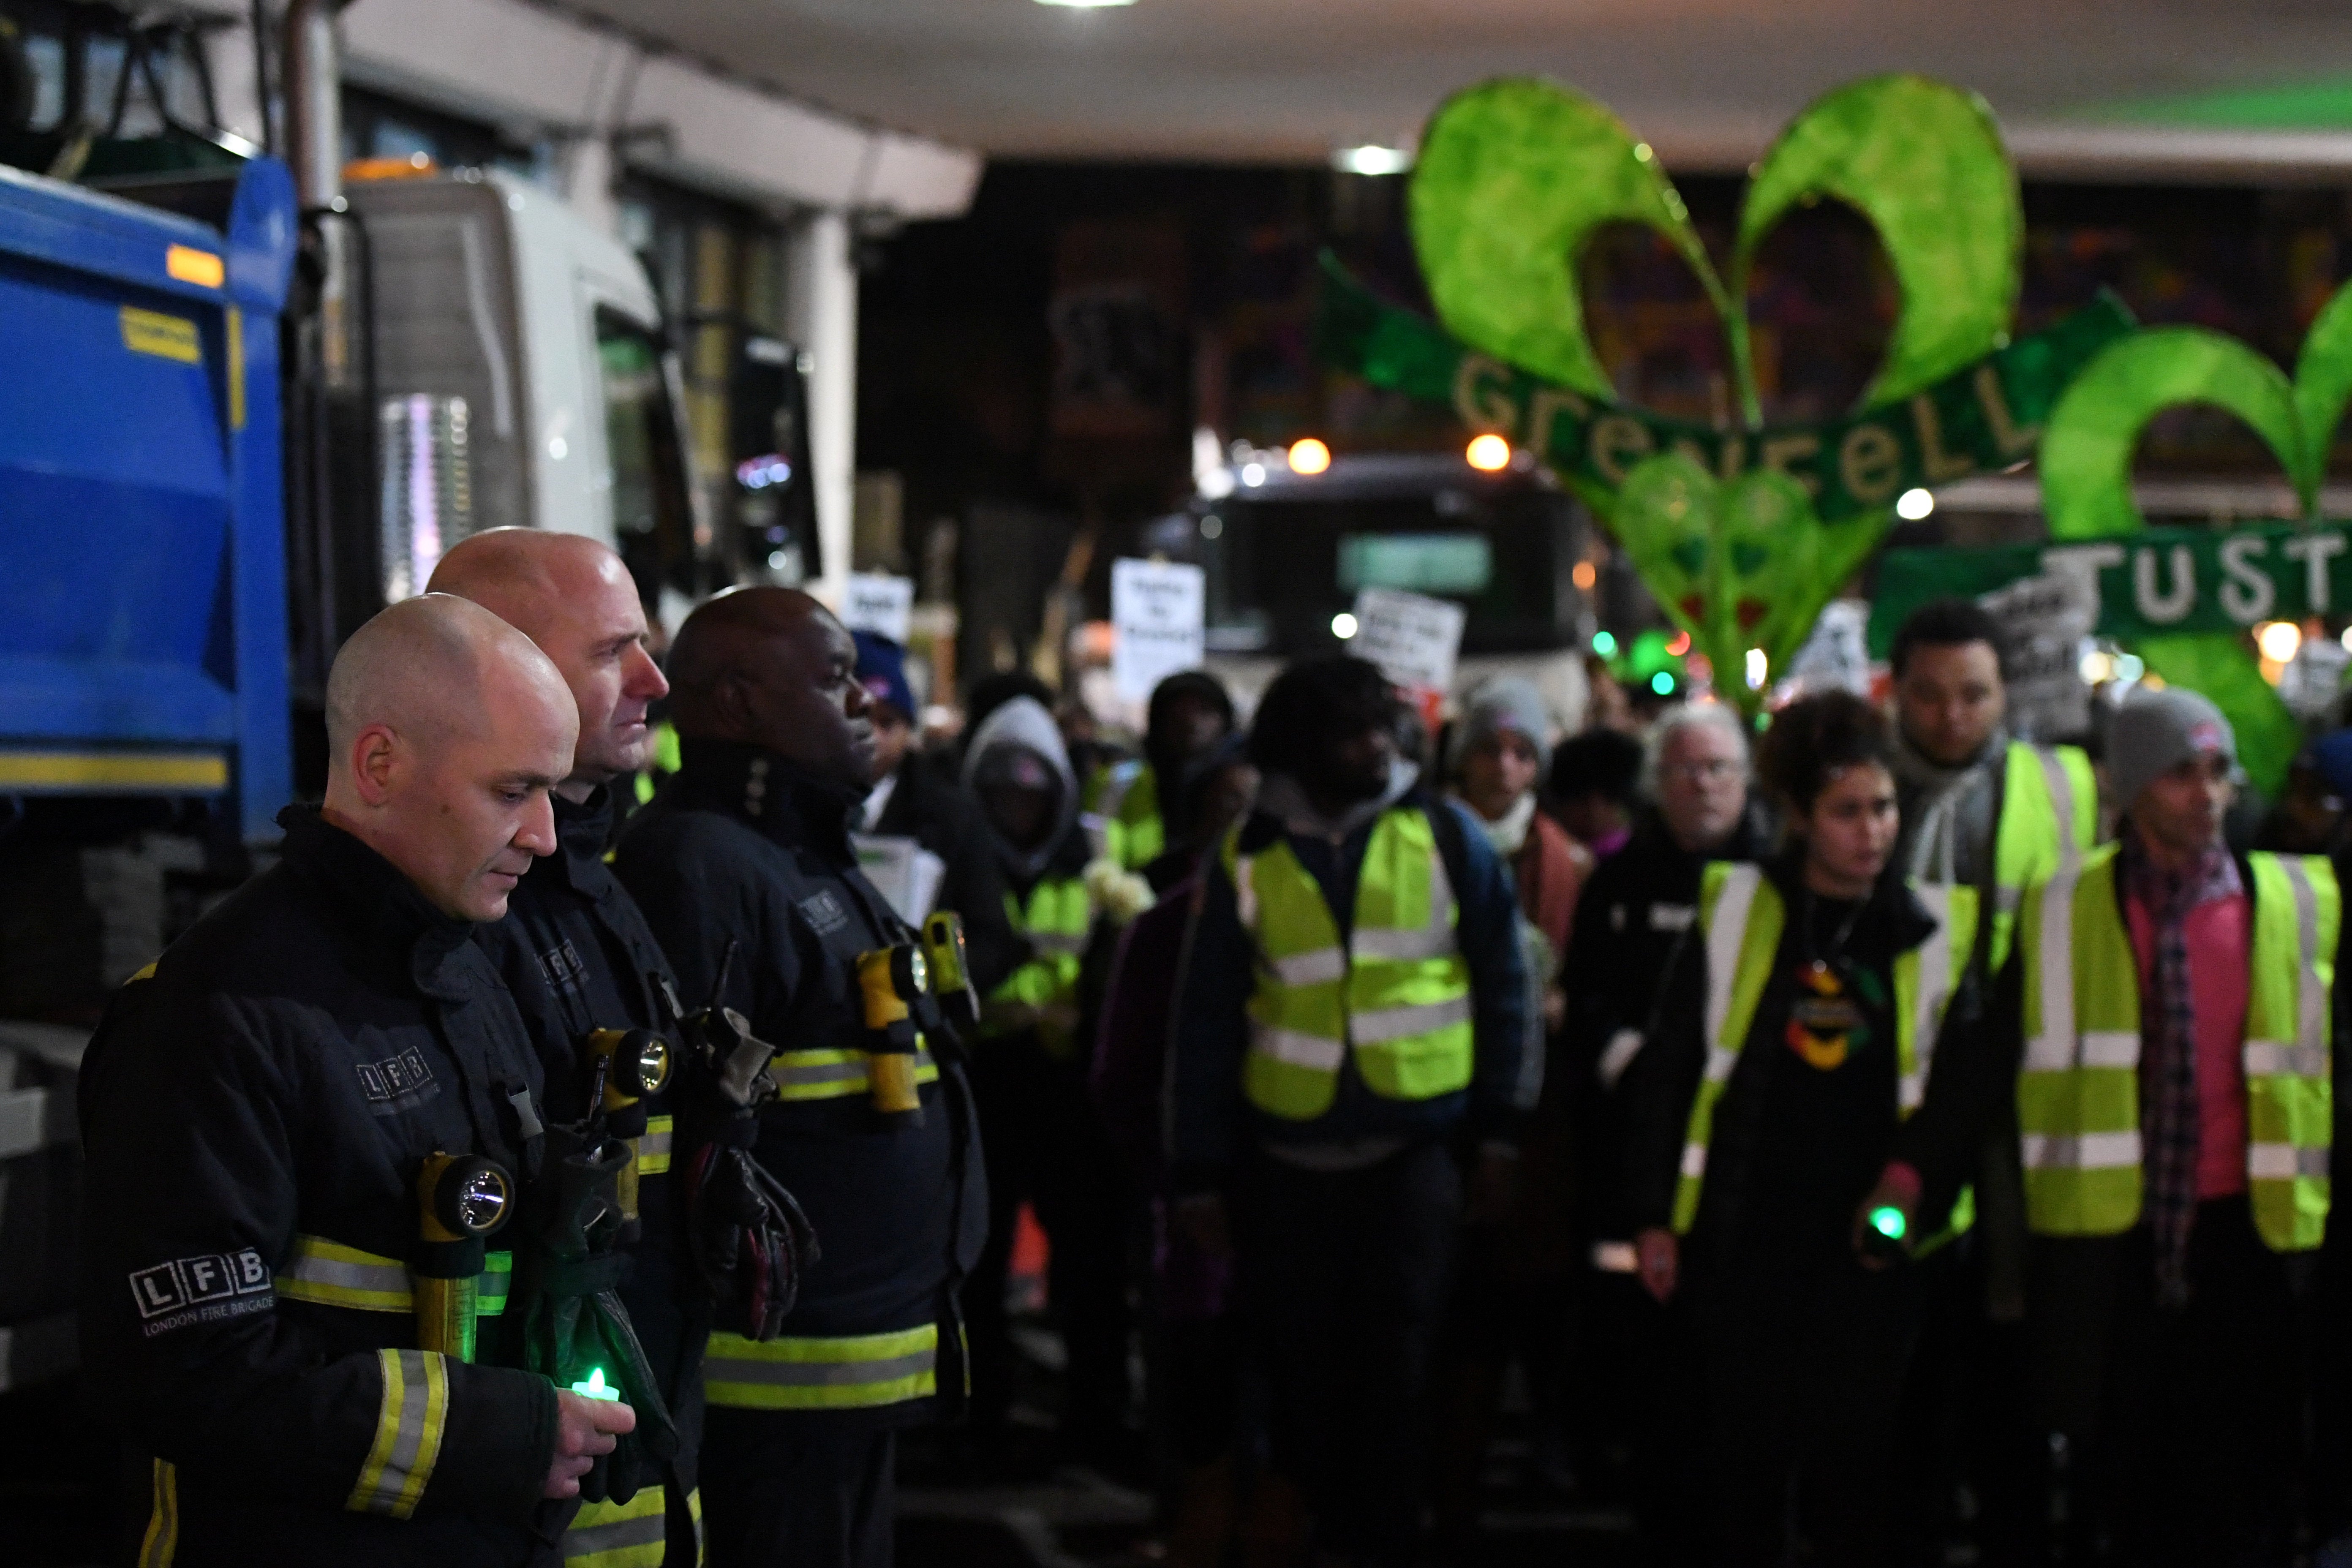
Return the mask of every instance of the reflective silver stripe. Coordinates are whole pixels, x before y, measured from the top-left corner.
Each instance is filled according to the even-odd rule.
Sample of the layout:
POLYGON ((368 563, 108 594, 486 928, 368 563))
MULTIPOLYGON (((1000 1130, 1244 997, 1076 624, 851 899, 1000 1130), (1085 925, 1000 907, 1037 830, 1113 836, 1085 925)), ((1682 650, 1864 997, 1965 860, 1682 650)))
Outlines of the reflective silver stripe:
POLYGON ((2088 1031, 2077 1040, 2042 1035, 2028 1041, 2023 1066, 2029 1072, 2060 1072, 2072 1070, 2076 1067, 2136 1070, 2140 1056, 2140 1037, 2133 1031, 2088 1031))
POLYGON ((1995 889, 1995 907, 2001 913, 2014 914, 2021 908, 2025 890, 2021 888, 2003 886, 1995 889))
POLYGON ((446 1416, 446 1378, 443 1359, 438 1353, 410 1350, 386 1350, 379 1352, 383 1385, 376 1436, 347 1506, 348 1510, 409 1518, 426 1486, 438 1454, 446 1416))
POLYGON ((2038 1028, 2026 1044, 2026 1063, 2029 1070, 2061 1070, 2074 1062, 2075 1047, 2074 975, 2072 962, 2072 900, 2077 879, 2074 874, 2061 874, 2046 884, 2042 892, 2041 928, 2039 932, 2041 992, 2038 1028))
POLYGON ((1738 1054, 1737 1050, 1717 1046, 1709 1046, 1706 1060, 1705 1078, 1706 1082, 1717 1086, 1727 1083, 1736 1065, 1738 1054))
POLYGON ((2067 1135, 2027 1133, 2020 1140, 2023 1165, 2029 1169, 2095 1170, 2137 1167, 2143 1162, 2141 1133, 2137 1131, 2067 1135))
POLYGON ((1335 946, 1294 954, 1271 961, 1277 978, 1286 986, 1303 986, 1332 983, 1341 979, 1347 971, 1347 956, 1340 948, 1335 946))
POLYGON ((1696 1180, 1704 1177, 1707 1160, 1708 1148, 1706 1143, 1690 1140, 1684 1147, 1680 1163, 1680 1174, 1685 1178, 1696 1180))
POLYGON ((2249 1144, 2248 1174, 2254 1180, 2291 1180, 2298 1178, 2325 1178, 2330 1175, 2330 1149, 2326 1147, 2304 1147, 2292 1144, 2265 1142, 2249 1144))
POLYGON ((2278 861, 2292 886, 2295 905, 2298 941, 2296 1045, 2326 1053, 2330 1044, 2327 992, 2317 977, 2317 900, 2301 857, 2280 856, 2278 861))
POLYGON ((1033 949, 1039 953, 1067 955, 1082 954, 1088 944, 1088 933, 1072 933, 1057 931, 1029 931, 1024 933, 1033 949))
POLYGON ((2267 1040, 2248 1040, 2243 1047, 2242 1070, 2247 1078, 2281 1076, 2317 1079, 2328 1077, 2330 1070, 2330 1054, 2328 1050, 2267 1040))
POLYGON ((667 1161, 671 1155, 674 1146, 674 1122, 668 1117, 650 1119, 648 1130, 635 1140, 636 1156, 641 1167, 652 1160, 667 1161), (657 1127, 651 1122, 660 1122, 657 1127))
POLYGON ((1434 1003, 1408 1005, 1355 1014, 1349 1022, 1353 1040, 1360 1046, 1381 1044, 1404 1037, 1424 1034, 1471 1020, 1472 1007, 1470 996, 1463 995, 1434 1003))
POLYGON ((1898 1108, 1905 1115, 1914 1111, 1923 1103, 1926 1081, 1930 1071, 1940 1021, 1953 980, 1952 942, 1950 925, 1950 888, 1931 883, 1915 889, 1915 894, 1937 924, 1919 951, 1916 1005, 1913 1022, 1914 1044, 1913 1061, 1898 1080, 1898 1108))
POLYGON ((1450 923, 1440 929, 1360 929, 1353 933, 1349 946, 1355 962, 1380 961, 1408 962, 1452 956, 1459 948, 1450 923))
POLYGON ((1708 965, 1705 1039, 1710 1047, 1719 1045, 1727 1024, 1737 979, 1738 962, 1754 899, 1763 878, 1760 869, 1752 864, 1734 865, 1724 880, 1708 928, 1706 954, 1708 965))
MULTIPOLYGON (((365 1263, 325 1257, 312 1250, 298 1250, 278 1279, 314 1286, 324 1286, 338 1293, 357 1291, 400 1297, 404 1302, 411 1295, 411 1282, 406 1266, 391 1260, 365 1263)), ((386 1310, 403 1310, 388 1304, 386 1310)))
POLYGON ((1611 1037, 1598 1063, 1598 1077, 1604 1088, 1612 1089, 1645 1044, 1644 1036, 1633 1028, 1621 1028, 1611 1037))
POLYGON ((1253 1052, 1286 1064, 1321 1072, 1337 1072, 1345 1055, 1342 1042, 1298 1031, 1253 1024, 1251 1042, 1253 1052))
POLYGON ((937 1344, 897 1356, 840 1361, 734 1358, 711 1355, 706 1363, 706 1381, 804 1387, 835 1387, 884 1384, 919 1377, 936 1370, 937 1344))
POLYGON ((2072 781, 2055 750, 2038 746, 2032 748, 2042 773, 2058 826, 2059 876, 2071 880, 2078 874, 2082 858, 2076 837, 2076 815, 2072 781))
POLYGON ((1258 901, 1255 888, 1254 856, 1239 855, 1235 859, 1233 874, 1238 920, 1245 929, 1255 932, 1258 924, 1259 915, 1258 901))
MULTIPOLYGON (((662 1545, 666 1535, 666 1496, 660 1487, 641 1489, 630 1505, 589 1505, 599 1512, 614 1506, 632 1510, 621 1517, 565 1531, 560 1548, 566 1563, 581 1563, 608 1552, 662 1545)), ((583 1510, 581 1517, 589 1517, 589 1510, 583 1510)))

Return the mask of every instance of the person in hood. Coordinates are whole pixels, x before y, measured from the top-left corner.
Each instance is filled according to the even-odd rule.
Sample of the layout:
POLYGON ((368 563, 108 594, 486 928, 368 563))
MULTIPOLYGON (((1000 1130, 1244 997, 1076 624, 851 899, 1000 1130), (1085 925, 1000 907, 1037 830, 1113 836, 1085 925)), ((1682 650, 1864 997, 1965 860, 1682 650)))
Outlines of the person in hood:
POLYGON ((1373 1563, 1411 1560, 1418 1535, 1418 1446, 1429 1357, 1443 1310, 1469 1163, 1478 1207, 1498 1206, 1541 1073, 1513 888, 1503 862, 1463 809, 1434 795, 1396 750, 1396 694, 1374 665, 1343 655, 1296 661, 1269 688, 1252 727, 1251 753, 1265 775, 1255 805, 1207 868, 1178 998, 1171 1077, 1170 1176, 1187 1237, 1214 1257, 1237 1244, 1256 1355, 1271 1387, 1271 1465, 1276 1479, 1304 1493, 1325 1561, 1373 1563))
POLYGON ((1783 708, 1760 747, 1759 770, 1788 816, 1790 844, 1769 866, 1712 864, 1703 877, 1695 931, 1664 982, 1658 1026, 1628 1070, 1627 1182, 1642 1282, 1658 1301, 1687 1298, 1705 1426, 1696 1447, 1709 1563, 1777 1563, 1791 1553, 1790 1497, 1819 1563, 1863 1568, 1894 1562, 1896 1405, 1919 1329, 1924 1286, 1909 1258, 1967 1223, 1957 1205, 2001 1076, 1966 1023, 1975 1008, 1966 970, 1979 911, 1963 888, 1933 914, 1889 867, 1897 835, 1894 739, 1885 717, 1859 696, 1833 690, 1783 708))
POLYGON ((1062 1438, 1071 1452, 1091 1458, 1121 1448, 1128 1401, 1128 1327, 1122 1241, 1123 1191, 1118 1164, 1087 1092, 1087 1062, 1079 1050, 1082 968, 1097 922, 1088 883, 1088 841, 1078 824, 1078 788, 1057 722, 1044 703, 1016 695, 995 708, 971 735, 963 769, 1004 885, 1004 914, 1029 951, 1027 959, 984 995, 974 1081, 990 1155, 991 1236, 966 1294, 972 1337, 975 1419, 983 1433, 1002 1429, 1013 1400, 1015 1363, 1005 1308, 1006 1276, 1020 1206, 1028 1203, 1050 1241, 1049 1299, 1067 1351, 1062 1438))
POLYGON ((1141 757, 1115 763, 1096 772, 1089 780, 1086 805, 1089 827, 1098 837, 1101 854, 1129 870, 1140 872, 1187 837, 1191 810, 1181 783, 1192 764, 1215 748, 1234 729, 1235 716, 1232 698, 1219 679, 1204 671, 1188 669, 1161 679, 1150 697, 1141 757))

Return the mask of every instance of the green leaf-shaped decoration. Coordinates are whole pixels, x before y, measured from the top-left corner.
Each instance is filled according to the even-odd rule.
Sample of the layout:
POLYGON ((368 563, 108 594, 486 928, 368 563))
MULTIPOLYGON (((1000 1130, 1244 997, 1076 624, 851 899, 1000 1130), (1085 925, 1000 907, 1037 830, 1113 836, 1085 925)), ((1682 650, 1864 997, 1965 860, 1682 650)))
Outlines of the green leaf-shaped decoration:
POLYGON ((2020 288, 2023 217, 2016 177, 1990 110, 1979 97, 1919 77, 1894 74, 1851 84, 1819 100, 1788 128, 1759 165, 1743 205, 1733 276, 1733 297, 1744 300, 1755 254, 1770 230, 1790 209, 1816 195, 1837 198, 1863 213, 1874 227, 1901 289, 1902 309, 1882 367, 1861 400, 1864 407, 1908 395, 2004 342, 2020 288))
POLYGON ((1566 385, 1603 396, 1613 391, 1587 335, 1575 258, 1596 231, 1613 221, 1641 223, 1664 235, 1697 275, 1719 310, 1727 310, 1726 297, 1680 200, 1652 155, 1605 107, 1545 81, 1511 78, 1469 89, 1443 104, 1425 131, 1410 192, 1410 222, 1424 279, 1443 321, 1461 341, 1566 385))
MULTIPOLYGON (((2305 342, 2292 383, 2267 357, 2236 340, 2198 328, 2144 328, 2105 348, 2075 379, 2052 413, 2039 458, 2044 503, 2053 538, 2070 542, 2126 535, 2147 526, 2131 495, 2131 462, 2142 433, 2154 416, 2169 407, 2203 403, 2236 416, 2263 439, 2292 482, 2306 519, 2315 517, 2329 446, 2352 389, 2352 287, 2347 287, 2324 306, 2305 342)), ((2165 679, 2202 692, 2228 713, 2236 730, 2241 760, 2253 781, 2267 791, 2279 788, 2301 743, 2301 728, 2262 675, 2259 664, 2237 636, 2184 635, 2140 639, 2136 651, 2165 679)))
MULTIPOLYGON (((1586 332, 1577 262, 1585 245, 1604 224, 1634 221, 1664 235, 1697 278, 1723 321, 1742 412, 1751 429, 1762 426, 1743 310, 1747 282, 1761 241, 1791 207, 1822 196, 1847 202, 1874 225, 1902 289, 1902 308, 1885 361, 1861 406, 1906 397, 2001 346, 2015 302, 2023 222, 2016 182, 1988 109, 1973 93, 1900 74, 1864 80, 1824 96, 1793 121, 1763 162, 1742 210, 1730 290, 1723 286, 1655 158, 1607 109, 1562 87, 1528 78, 1489 81, 1448 100, 1426 128, 1410 195, 1413 238, 1432 298, 1445 326, 1460 341, 1557 384, 1602 397, 1614 394, 1586 332)), ((1753 701, 1738 675, 1751 647, 1777 668, 1794 654, 1824 605, 1875 550, 1892 521, 1891 508, 1823 528, 1803 489, 1763 468, 1724 485, 1677 453, 1640 463, 1615 495, 1579 488, 1628 549, 1646 584, 1724 674, 1727 695, 1753 701)))

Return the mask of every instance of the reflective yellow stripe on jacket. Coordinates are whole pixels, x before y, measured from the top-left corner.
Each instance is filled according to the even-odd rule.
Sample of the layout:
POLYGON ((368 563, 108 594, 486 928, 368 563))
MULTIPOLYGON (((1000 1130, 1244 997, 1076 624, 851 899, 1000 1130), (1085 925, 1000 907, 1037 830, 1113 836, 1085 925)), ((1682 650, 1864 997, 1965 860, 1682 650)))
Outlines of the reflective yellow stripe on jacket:
MULTIPOLYGON (((1706 942, 1707 987, 1705 1006, 1706 1064, 1690 1112, 1675 1195, 1673 1221, 1675 1231, 1686 1234, 1696 1221, 1711 1146, 1713 1115, 1732 1075, 1776 963, 1786 919, 1784 900, 1759 866, 1717 862, 1705 868, 1698 918, 1706 942)), ((1896 1028, 1898 1115, 1906 1119, 1923 1104, 1938 1030, 1973 946, 1978 921, 1978 896, 1968 887, 1923 886, 1913 889, 1937 928, 1919 947, 1897 955, 1893 969, 1896 1028)), ((1966 1228, 1974 1205, 1955 1205, 1953 1228, 1966 1228)))
POLYGON ((705 1393, 710 1405, 761 1409, 848 1409, 887 1405, 930 1396, 936 1390, 939 1331, 936 1324, 872 1335, 828 1337, 783 1337, 760 1343, 729 1332, 711 1334, 704 1364, 705 1393))
POLYGON ((1165 852, 1165 830, 1158 799, 1159 789, 1156 773, 1146 762, 1127 761, 1101 769, 1091 782, 1086 810, 1097 858, 1108 858, 1127 870, 1139 870, 1165 852))
MULTIPOLYGON (((782 1101, 813 1100, 866 1095, 870 1091, 866 1053, 853 1049, 811 1049, 782 1051, 771 1058, 769 1069, 782 1101)), ((917 1084, 935 1082, 940 1075, 938 1065, 927 1045, 918 1041, 915 1078, 917 1084)))
POLYGON ((635 1140, 635 1161, 637 1174, 642 1177, 666 1173, 670 1170, 674 1140, 674 1118, 668 1114, 648 1116, 646 1131, 635 1140))
POLYGON ((1024 908, 1008 890, 1003 900, 1009 923, 1031 946, 1034 955, 1005 978, 987 997, 982 1022, 982 1035, 991 1037, 1036 1026, 1048 1055, 1063 1058, 1073 1051, 1076 996, 1093 920, 1091 899, 1082 878, 1048 876, 1033 887, 1024 908), (1067 1023, 1051 1017, 1057 1011, 1070 1014, 1067 1023))
MULTIPOLYGON (((2077 875, 2055 878, 2030 896, 2021 913, 2024 1050, 2017 1093, 2029 1227, 2046 1236, 2115 1236, 2137 1225, 2142 1208, 2144 1152, 2138 1089, 2141 1046, 2140 983, 2136 954, 2117 901, 2114 846, 2088 857, 2077 875)), ((2341 898, 2332 867, 2321 857, 2251 856, 2252 931, 2242 1067, 2247 1092, 2249 1195, 2258 1232, 2274 1251, 2311 1250, 2323 1242, 2331 1198, 2333 967, 2341 920, 2341 898)))
POLYGON ((646 1486, 636 1492, 627 1503, 591 1502, 583 1504, 562 1540, 562 1551, 566 1568, 662 1568, 666 1543, 666 1492, 661 1486, 646 1486))
MULTIPOLYGON (((278 1298, 361 1310, 407 1313, 414 1310, 408 1268, 404 1263, 313 1236, 298 1236, 292 1255, 273 1282, 278 1298)), ((512 1276, 513 1261, 510 1252, 490 1252, 484 1273, 477 1278, 477 1317, 497 1316, 503 1313, 512 1276)))
POLYGON ((346 1506, 350 1511, 375 1513, 403 1520, 411 1517, 429 1483, 446 1429, 448 1399, 446 1358, 436 1352, 386 1349, 378 1352, 383 1384, 373 1441, 346 1506))

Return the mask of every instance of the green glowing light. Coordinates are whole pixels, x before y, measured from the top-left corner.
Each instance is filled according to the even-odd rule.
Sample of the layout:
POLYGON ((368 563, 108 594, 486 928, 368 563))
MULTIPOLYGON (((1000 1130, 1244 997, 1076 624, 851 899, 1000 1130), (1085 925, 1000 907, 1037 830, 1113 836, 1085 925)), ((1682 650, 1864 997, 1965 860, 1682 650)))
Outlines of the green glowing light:
POLYGON ((1653 675, 1650 684, 1654 692, 1661 696, 1671 695, 1675 690, 1675 683, 1674 676, 1669 672, 1662 670, 1653 675))
POLYGON ((1882 1205, 1872 1210, 1868 1216, 1868 1223, 1878 1234, 1891 1240, 1901 1241, 1907 1231, 1907 1221, 1902 1209, 1893 1205, 1882 1205))
POLYGON ((1618 641, 1612 633, 1603 630, 1595 633, 1591 640, 1592 650, 1598 655, 1605 658, 1613 657, 1618 651, 1618 641))
POLYGON ((576 1382, 571 1385, 571 1391, 583 1397, 598 1400, 619 1401, 622 1392, 616 1387, 606 1384, 601 1368, 593 1368, 585 1381, 576 1382))

